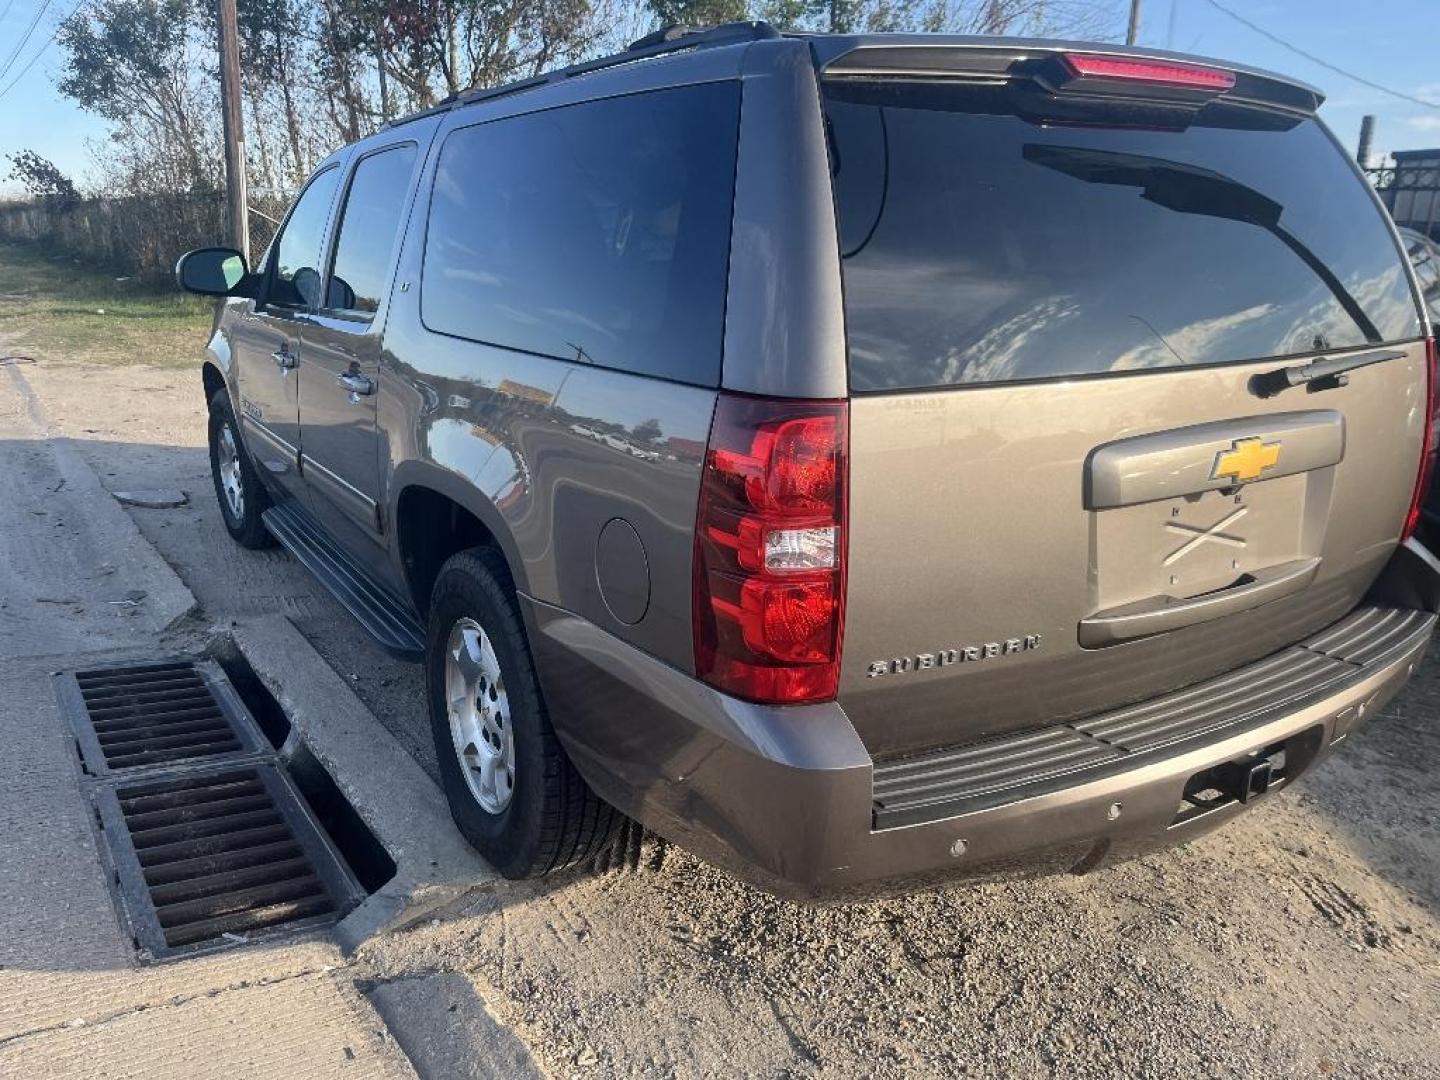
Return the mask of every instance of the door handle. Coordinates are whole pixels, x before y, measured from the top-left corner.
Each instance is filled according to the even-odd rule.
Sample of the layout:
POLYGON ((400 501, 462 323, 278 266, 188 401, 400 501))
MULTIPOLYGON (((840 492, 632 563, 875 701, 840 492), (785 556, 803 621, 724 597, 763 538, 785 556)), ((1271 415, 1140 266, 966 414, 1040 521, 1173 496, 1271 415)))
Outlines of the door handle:
POLYGON ((374 389, 374 383, 367 377, 360 374, 347 372, 337 375, 337 384, 353 395, 370 395, 374 389))
POLYGON ((1322 560, 1317 557, 1300 559, 1252 572, 1230 587, 1189 599, 1180 599, 1163 595, 1095 613, 1079 622, 1078 643, 1085 648, 1098 648, 1239 613, 1302 590, 1314 579, 1322 560))
POLYGON ((287 345, 283 345, 272 353, 272 357, 278 368, 284 371, 293 370, 296 366, 297 361, 294 354, 290 352, 287 345))

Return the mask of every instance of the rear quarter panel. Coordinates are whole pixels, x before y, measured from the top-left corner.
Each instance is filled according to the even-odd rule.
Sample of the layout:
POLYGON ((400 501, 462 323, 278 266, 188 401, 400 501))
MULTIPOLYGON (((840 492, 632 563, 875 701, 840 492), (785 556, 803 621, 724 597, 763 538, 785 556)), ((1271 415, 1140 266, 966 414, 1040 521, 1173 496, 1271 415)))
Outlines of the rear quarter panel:
MULTIPOLYGON (((606 96, 737 77, 742 49, 723 49, 683 58, 683 68, 670 58, 608 71, 457 110, 447 117, 432 147, 400 259, 382 358, 377 420, 383 433, 381 466, 390 521, 404 487, 417 481, 467 504, 500 540, 520 592, 579 615, 683 671, 693 671, 690 570, 699 473, 717 391, 512 350, 432 332, 423 323, 420 306, 424 242, 436 161, 447 134, 458 127, 606 96), (616 518, 629 523, 644 552, 626 568, 648 579, 648 596, 639 620, 620 621, 602 594, 596 572, 601 531, 616 518)), ((395 575, 405 578, 400 553, 394 552, 395 575)))
POLYGON ((424 346, 425 374, 400 372, 398 354, 387 353, 388 380, 380 404, 391 473, 391 513, 404 485, 437 471, 452 483, 421 482, 465 501, 462 491, 471 490, 486 506, 476 515, 501 537, 519 591, 580 615, 683 670, 693 670, 690 621, 690 566, 701 459, 716 392, 583 366, 433 334, 418 326, 415 312, 398 318, 424 346), (597 577, 597 547, 602 528, 614 518, 629 523, 640 540, 649 593, 643 616, 635 623, 620 622, 601 594, 597 577), (612 446, 599 435, 604 432, 642 452, 612 446), (645 439, 632 434, 645 424, 645 439))

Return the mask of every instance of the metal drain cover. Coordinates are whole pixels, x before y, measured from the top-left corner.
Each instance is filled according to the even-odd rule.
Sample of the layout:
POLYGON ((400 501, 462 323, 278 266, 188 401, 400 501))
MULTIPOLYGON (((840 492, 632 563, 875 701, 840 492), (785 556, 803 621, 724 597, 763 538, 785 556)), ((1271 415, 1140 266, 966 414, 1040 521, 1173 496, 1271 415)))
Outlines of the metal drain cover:
POLYGON ((99 668, 57 675, 57 691, 74 731, 86 771, 96 776, 207 759, 268 751, 268 747, 228 680, 214 662, 178 660, 153 664, 99 668))
POLYGON ((213 662, 178 659, 151 664, 107 667, 55 674, 57 695, 74 733, 117 906, 143 959, 165 959, 333 923, 364 900, 364 892, 294 786, 222 669, 213 662))
POLYGON ((239 767, 190 769, 183 775, 106 783, 97 790, 96 806, 124 909, 140 949, 155 959, 243 940, 281 929, 289 931, 329 924, 350 911, 365 895, 275 764, 259 763, 239 767))

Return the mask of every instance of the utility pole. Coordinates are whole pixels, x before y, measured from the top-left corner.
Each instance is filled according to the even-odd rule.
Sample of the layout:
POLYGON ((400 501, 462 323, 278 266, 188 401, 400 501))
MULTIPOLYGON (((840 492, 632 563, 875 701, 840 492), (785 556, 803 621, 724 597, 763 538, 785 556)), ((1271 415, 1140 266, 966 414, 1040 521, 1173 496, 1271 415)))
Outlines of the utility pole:
POLYGON ((1356 156, 1359 165, 1362 170, 1368 169, 1375 124, 1375 116, 1367 114, 1362 117, 1356 156))
POLYGON ((1126 40, 1126 45, 1136 45, 1140 24, 1141 0, 1130 0, 1130 9, 1126 40))
POLYGON ((232 247, 241 252, 248 264, 250 259, 243 121, 241 98, 236 5, 235 0, 218 0, 220 76, 226 175, 227 221, 232 247))

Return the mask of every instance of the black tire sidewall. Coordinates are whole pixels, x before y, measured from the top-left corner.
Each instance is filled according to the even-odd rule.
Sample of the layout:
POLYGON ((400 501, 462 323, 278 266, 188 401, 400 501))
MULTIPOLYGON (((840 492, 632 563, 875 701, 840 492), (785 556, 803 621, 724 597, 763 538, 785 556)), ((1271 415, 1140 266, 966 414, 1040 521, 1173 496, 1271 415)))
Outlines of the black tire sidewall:
POLYGON ((552 741, 524 631, 507 590, 481 556, 464 552, 448 561, 438 575, 431 599, 427 633, 426 666, 427 698, 440 775, 454 820, 465 837, 502 875, 523 878, 536 871, 542 844, 542 825, 550 796, 551 771, 547 751, 552 741), (502 812, 494 815, 479 805, 469 788, 451 738, 445 687, 445 655, 452 626, 463 616, 478 622, 496 650, 510 707, 511 736, 515 749, 515 784, 511 799, 502 812))

